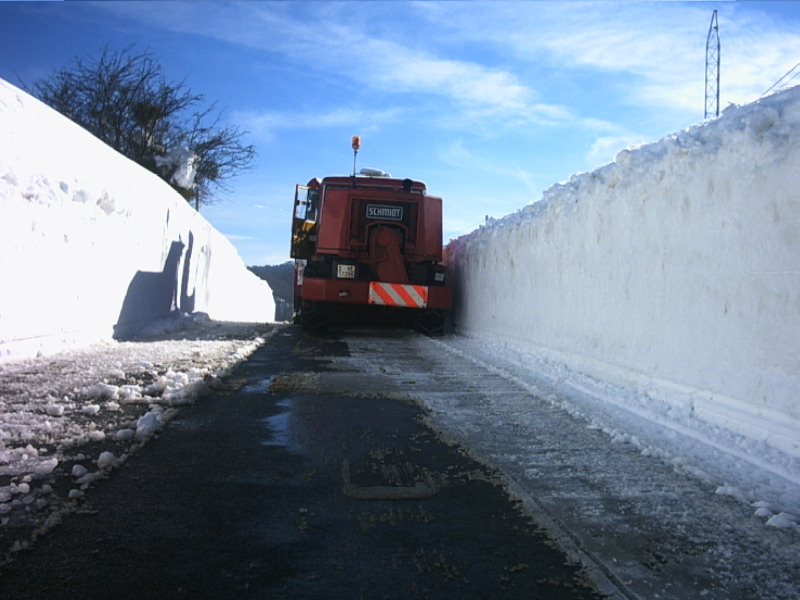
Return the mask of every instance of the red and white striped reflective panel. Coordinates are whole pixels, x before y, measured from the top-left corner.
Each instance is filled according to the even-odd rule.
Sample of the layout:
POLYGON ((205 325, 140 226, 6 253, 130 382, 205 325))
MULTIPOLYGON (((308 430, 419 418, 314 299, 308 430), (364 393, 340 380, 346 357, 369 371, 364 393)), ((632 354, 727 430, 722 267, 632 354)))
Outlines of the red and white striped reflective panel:
POLYGON ((428 290, 427 286, 378 282, 372 281, 369 287, 369 296, 368 300, 369 304, 417 308, 425 308, 428 303, 428 290))

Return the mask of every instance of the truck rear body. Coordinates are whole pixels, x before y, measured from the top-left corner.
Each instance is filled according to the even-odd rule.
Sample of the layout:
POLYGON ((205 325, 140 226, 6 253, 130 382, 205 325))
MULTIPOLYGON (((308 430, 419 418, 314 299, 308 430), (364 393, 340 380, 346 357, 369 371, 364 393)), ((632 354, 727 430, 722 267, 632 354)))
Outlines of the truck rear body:
POLYGON ((296 261, 294 322, 316 327, 336 322, 408 320, 427 333, 441 333, 445 314, 452 304, 452 289, 446 285, 445 267, 442 263, 442 199, 426 194, 426 186, 423 182, 385 177, 345 176, 311 180, 307 185, 296 188, 292 234, 292 256, 296 261))

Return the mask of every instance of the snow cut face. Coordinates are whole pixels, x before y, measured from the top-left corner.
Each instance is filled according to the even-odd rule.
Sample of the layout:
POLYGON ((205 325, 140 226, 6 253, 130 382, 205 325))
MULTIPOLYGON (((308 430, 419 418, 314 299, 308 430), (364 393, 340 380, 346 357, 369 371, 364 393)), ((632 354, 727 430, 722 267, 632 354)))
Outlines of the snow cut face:
POLYGON ((589 380, 609 385, 606 399, 649 414, 653 419, 690 429, 768 464, 778 464, 788 478, 800 479, 800 310, 800 238, 797 234, 800 212, 800 86, 727 111, 720 117, 649 144, 620 152, 613 163, 549 188, 542 199, 453 242, 449 248, 456 294, 456 323, 459 333, 490 338, 589 380))
MULTIPOLYGON (((233 245, 165 181, 113 150, 74 123, 15 87, 0 79, 0 216, 5 223, 14 223, 0 238, 0 289, 15 291, 0 295, 0 358, 29 356, 128 335, 155 318, 167 317, 173 311, 208 314, 212 319, 245 322, 274 322, 275 306, 269 286, 246 268, 233 245)), ((162 159, 175 184, 188 189, 193 186, 196 159, 183 148, 176 148, 162 159)))

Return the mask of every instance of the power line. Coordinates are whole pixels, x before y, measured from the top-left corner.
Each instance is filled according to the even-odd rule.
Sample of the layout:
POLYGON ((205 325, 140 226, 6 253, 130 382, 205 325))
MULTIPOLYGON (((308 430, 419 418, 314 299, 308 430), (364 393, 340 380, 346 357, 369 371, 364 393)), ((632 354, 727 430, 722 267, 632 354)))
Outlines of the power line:
POLYGON ((795 65, 760 96, 765 96, 774 90, 776 91, 788 87, 791 82, 800 75, 800 71, 797 70, 800 66, 800 63, 795 65))

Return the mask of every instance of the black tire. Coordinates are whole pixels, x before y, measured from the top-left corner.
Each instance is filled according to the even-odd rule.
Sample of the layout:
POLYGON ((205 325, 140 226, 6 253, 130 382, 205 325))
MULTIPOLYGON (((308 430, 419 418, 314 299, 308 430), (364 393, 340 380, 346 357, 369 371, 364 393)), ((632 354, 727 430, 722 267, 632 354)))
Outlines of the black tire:
POLYGON ((444 329, 446 314, 445 310, 427 310, 415 318, 414 328, 418 331, 429 336, 440 336, 444 334, 444 329))

